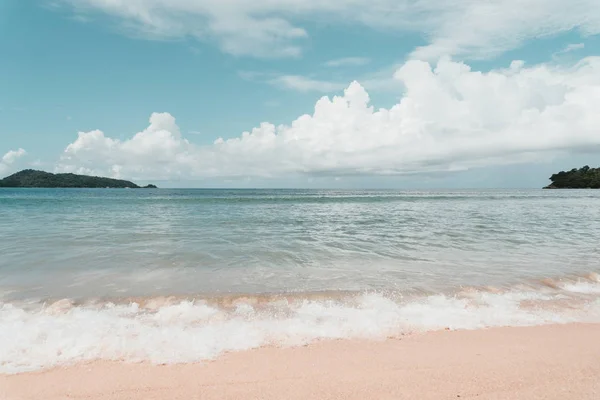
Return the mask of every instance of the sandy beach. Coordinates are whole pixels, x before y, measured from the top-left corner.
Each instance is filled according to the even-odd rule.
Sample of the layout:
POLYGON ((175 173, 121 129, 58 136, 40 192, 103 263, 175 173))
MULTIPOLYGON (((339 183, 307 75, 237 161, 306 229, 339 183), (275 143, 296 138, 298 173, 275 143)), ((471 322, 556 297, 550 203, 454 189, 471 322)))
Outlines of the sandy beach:
POLYGON ((109 399, 113 400, 188 399, 452 399, 459 398, 498 399, 600 399, 600 324, 570 324, 524 328, 499 328, 470 331, 446 331, 410 335, 378 341, 326 341, 298 348, 264 348, 225 355, 214 361, 198 364, 172 365, 130 364, 115 362, 95 362, 37 372, 0 376, 0 398, 14 400, 109 399))

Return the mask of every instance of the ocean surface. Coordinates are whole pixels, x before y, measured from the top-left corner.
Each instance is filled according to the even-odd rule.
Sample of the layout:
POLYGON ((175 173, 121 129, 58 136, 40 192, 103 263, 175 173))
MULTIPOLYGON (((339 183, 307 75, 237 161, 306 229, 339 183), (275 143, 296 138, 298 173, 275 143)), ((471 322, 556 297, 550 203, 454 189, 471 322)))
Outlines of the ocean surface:
POLYGON ((327 338, 377 338, 438 329, 464 329, 574 322, 600 322, 600 191, 583 190, 385 191, 303 190, 252 190, 0 189, 0 373, 13 373, 96 359, 158 362, 202 362, 225 352, 269 345, 299 345, 327 338))

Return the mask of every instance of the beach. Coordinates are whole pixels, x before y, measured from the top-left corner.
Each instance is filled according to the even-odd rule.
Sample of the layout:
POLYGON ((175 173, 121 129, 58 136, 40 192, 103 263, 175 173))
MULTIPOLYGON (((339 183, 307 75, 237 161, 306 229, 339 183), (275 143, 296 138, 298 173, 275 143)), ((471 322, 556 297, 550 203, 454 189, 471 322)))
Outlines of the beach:
POLYGON ((0 0, 0 195, 0 400, 441 400, 600 400, 600 0, 548 1, 468 0, 211 1, 207 0, 0 0))
POLYGON ((348 340, 324 341, 301 347, 282 348, 270 347, 224 354, 212 362, 168 365, 98 361, 27 373, 0 376, 0 395, 3 399, 18 400, 42 399, 49 400, 78 399, 84 400, 219 399, 491 399, 597 399, 600 395, 600 324, 566 324, 531 327, 513 327, 463 331, 441 331, 392 337, 378 341, 348 340))
POLYGON ((0 204, 5 216, 0 229, 0 292, 0 400, 53 399, 425 399, 463 398, 502 399, 599 399, 600 355, 600 272, 598 262, 600 235, 600 193, 529 190, 426 191, 312 190, 57 190, 5 190, 0 192, 0 204))

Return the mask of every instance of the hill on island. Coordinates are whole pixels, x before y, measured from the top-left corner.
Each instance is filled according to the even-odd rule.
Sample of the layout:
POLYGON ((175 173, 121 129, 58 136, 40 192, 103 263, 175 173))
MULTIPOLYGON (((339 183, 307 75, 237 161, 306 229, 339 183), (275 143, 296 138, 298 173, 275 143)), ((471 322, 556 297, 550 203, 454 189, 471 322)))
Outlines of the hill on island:
MULTIPOLYGON (((67 173, 55 174, 42 171, 28 169, 16 173, 0 180, 0 187, 19 188, 139 188, 141 187, 130 181, 99 177, 67 173)), ((149 185, 144 188, 157 188, 153 185, 149 185)))
POLYGON ((575 168, 569 171, 562 171, 556 174, 554 174, 549 178, 552 182, 551 184, 545 187, 545 189, 583 189, 587 188, 596 189, 600 189, 600 168, 591 168, 587 165, 579 169, 575 168))

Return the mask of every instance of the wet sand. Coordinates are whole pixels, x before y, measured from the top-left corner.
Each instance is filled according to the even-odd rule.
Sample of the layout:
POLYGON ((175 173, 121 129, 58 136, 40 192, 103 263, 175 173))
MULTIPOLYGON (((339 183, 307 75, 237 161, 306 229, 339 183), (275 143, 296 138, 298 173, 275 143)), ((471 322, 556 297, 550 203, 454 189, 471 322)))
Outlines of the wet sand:
POLYGON ((0 376, 0 400, 61 400, 68 399, 92 400, 276 399, 470 399, 600 399, 600 324, 570 324, 524 328, 500 328, 472 331, 446 331, 412 335, 378 341, 325 341, 300 348, 265 348, 224 355, 216 360, 200 364, 168 365, 133 364, 101 361, 37 372, 0 376))

